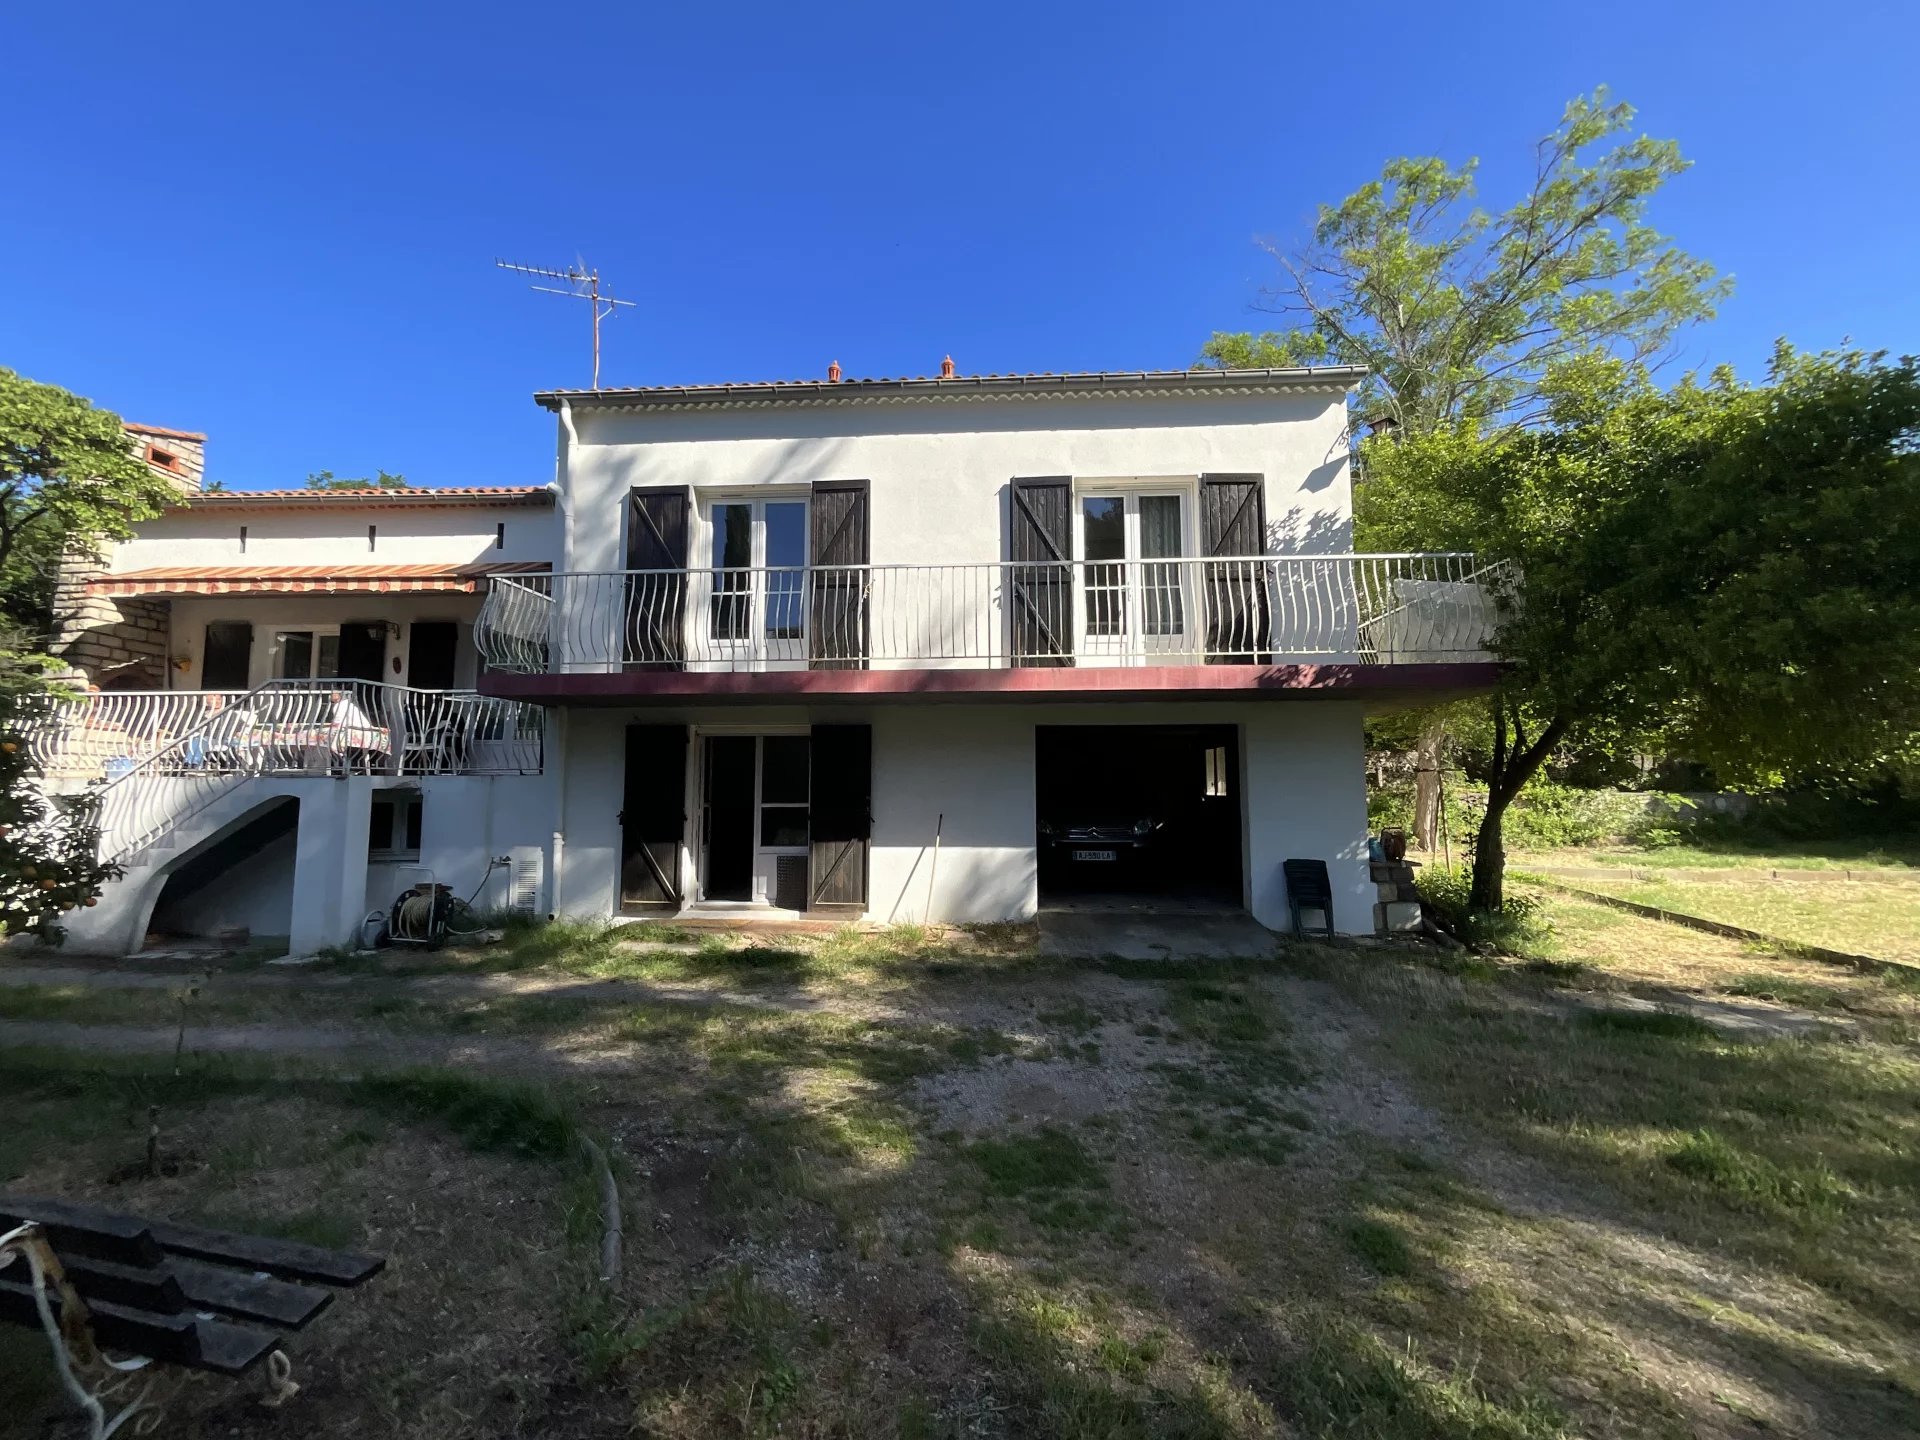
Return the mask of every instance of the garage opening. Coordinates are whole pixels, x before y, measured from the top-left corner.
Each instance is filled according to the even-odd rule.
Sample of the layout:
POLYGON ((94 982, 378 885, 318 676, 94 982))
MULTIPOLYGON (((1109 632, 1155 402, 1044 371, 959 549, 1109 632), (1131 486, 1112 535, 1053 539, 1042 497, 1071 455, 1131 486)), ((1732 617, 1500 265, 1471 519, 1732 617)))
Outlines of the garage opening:
POLYGON ((1036 729, 1036 797, 1040 900, 1046 906, 1238 907, 1242 903, 1241 810, 1237 732, 1233 726, 1041 726, 1036 729))

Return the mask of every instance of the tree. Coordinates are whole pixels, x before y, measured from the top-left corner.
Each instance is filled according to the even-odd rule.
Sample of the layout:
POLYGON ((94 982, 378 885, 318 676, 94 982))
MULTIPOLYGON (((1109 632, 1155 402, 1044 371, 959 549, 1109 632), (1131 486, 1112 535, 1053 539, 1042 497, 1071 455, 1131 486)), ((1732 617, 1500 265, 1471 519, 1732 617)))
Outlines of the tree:
POLYGON ((1297 318, 1288 329, 1258 333, 1216 333, 1203 350, 1202 363, 1230 368, 1335 363, 1368 366, 1358 408, 1366 419, 1389 421, 1401 435, 1421 435, 1456 420, 1506 421, 1537 413, 1543 376, 1565 360, 1599 353, 1646 364, 1662 354, 1683 326, 1712 317, 1731 284, 1646 224, 1645 207, 1662 185, 1689 167, 1673 140, 1623 139, 1636 113, 1601 89, 1568 104, 1558 127, 1536 145, 1534 178, 1526 194, 1496 216, 1474 204, 1478 159, 1455 168, 1439 157, 1401 158, 1337 206, 1321 206, 1311 243, 1294 253, 1267 245, 1283 272, 1282 285, 1266 292, 1256 307, 1297 318))
POLYGON ((48 700, 45 665, 34 656, 0 655, 0 936, 32 933, 47 943, 58 943, 65 933, 58 918, 69 909, 94 904, 104 884, 122 874, 120 867, 98 861, 98 832, 91 802, 79 799, 55 800, 42 788, 25 731, 48 700))
POLYGON ((1503 898, 1502 817, 1516 795, 1562 741, 1671 736, 1730 780, 1760 783, 1847 777, 1880 766, 1920 729, 1920 361, 1854 353, 1802 355, 1781 344, 1765 386, 1743 386, 1727 371, 1660 391, 1642 367, 1592 357, 1560 367, 1543 383, 1544 423, 1487 429, 1467 419, 1400 444, 1369 443, 1368 523, 1391 542, 1473 546, 1488 560, 1509 562, 1497 647, 1508 669, 1493 702, 1488 806, 1476 842, 1471 905, 1498 910, 1503 898))
MULTIPOLYGON (((1496 216, 1475 205, 1478 160, 1456 167, 1437 157, 1399 158, 1337 206, 1321 206, 1311 243, 1294 253, 1268 245, 1284 275, 1257 307, 1294 318, 1291 327, 1263 333, 1216 333, 1203 349, 1202 364, 1233 368, 1335 363, 1367 366, 1357 405, 1362 419, 1397 436, 1417 438, 1464 419, 1491 423, 1539 414, 1542 378, 1553 368, 1579 356, 1610 355, 1644 365, 1660 357, 1683 327, 1712 316, 1731 284, 1646 225, 1645 207, 1662 185, 1689 167, 1673 141, 1628 137, 1635 111, 1610 99, 1604 87, 1567 105, 1558 127, 1536 145, 1533 182, 1525 194, 1496 216)), ((1440 757, 1450 719, 1446 708, 1424 715, 1417 732, 1415 842, 1431 851, 1437 829, 1440 757)), ((1361 530, 1361 548, 1387 549, 1361 530)))
POLYGON ((311 490, 407 489, 405 475, 378 470, 373 478, 361 477, 337 477, 329 469, 309 473, 305 481, 305 488, 311 490))
POLYGON ((120 873, 97 860, 97 833, 89 806, 50 798, 40 786, 25 731, 49 697, 52 660, 36 651, 53 628, 52 586, 62 560, 75 553, 97 555, 105 542, 130 537, 134 522, 157 514, 177 496, 171 485, 133 454, 119 417, 55 386, 36 383, 0 367, 0 605, 6 612, 0 619, 0 934, 33 933, 50 942, 62 937, 58 916, 76 906, 94 903, 103 884, 120 873))
POLYGON ((133 523, 157 514, 177 497, 170 483, 133 455, 120 418, 59 387, 36 383, 0 366, 0 603, 13 627, 43 640, 52 628, 51 589, 61 558, 75 551, 96 556, 105 542, 130 537, 133 523))

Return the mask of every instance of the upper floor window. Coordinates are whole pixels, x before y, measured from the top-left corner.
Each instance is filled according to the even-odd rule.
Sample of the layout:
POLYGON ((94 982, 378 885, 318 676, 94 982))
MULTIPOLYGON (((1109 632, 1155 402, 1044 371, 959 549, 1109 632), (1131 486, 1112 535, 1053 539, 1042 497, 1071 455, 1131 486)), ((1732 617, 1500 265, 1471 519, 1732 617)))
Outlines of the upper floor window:
POLYGON ((1082 490, 1075 515, 1075 548, 1081 561, 1085 634, 1090 637, 1115 637, 1136 633, 1154 638, 1182 635, 1188 606, 1183 593, 1188 579, 1179 561, 1193 553, 1188 546, 1188 495, 1183 491, 1130 488, 1082 490))
POLYGON ((742 642, 799 640, 804 637, 804 581, 807 558, 807 501, 798 498, 765 500, 713 500, 705 508, 711 539, 712 594, 710 604, 710 632, 713 639, 742 642))

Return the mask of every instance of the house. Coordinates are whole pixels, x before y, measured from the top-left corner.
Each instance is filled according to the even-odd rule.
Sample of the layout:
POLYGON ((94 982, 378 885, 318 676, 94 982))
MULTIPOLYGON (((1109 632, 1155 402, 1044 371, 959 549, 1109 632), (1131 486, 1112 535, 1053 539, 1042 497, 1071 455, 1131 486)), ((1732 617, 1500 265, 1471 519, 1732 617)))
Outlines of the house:
POLYGON ((546 392, 535 398, 558 419, 556 480, 542 489, 206 494, 144 526, 88 584, 101 599, 163 606, 167 688, 136 703, 170 708, 157 752, 119 743, 96 777, 110 843, 147 862, 81 922, 85 943, 128 948, 150 928, 205 926, 209 916, 162 894, 183 869, 232 909, 273 888, 205 856, 270 806, 297 798, 300 818, 283 836, 294 949, 341 941, 420 865, 463 894, 506 857, 480 901, 578 918, 753 913, 897 922, 1026 920, 1046 905, 1234 906, 1275 928, 1288 923, 1282 861, 1319 858, 1330 867, 1337 929, 1373 929, 1362 748, 1366 711, 1483 690, 1493 682, 1488 596, 1470 555, 1353 555, 1346 396, 1361 374, 1351 368, 970 376, 809 381, 546 392), (259 716, 236 774, 187 763, 221 722, 194 718, 215 693, 259 716))
POLYGON ((961 377, 947 364, 938 378, 819 381, 546 392, 537 401, 558 416, 559 552, 553 574, 495 580, 476 624, 485 693, 551 708, 562 736, 553 908, 571 916, 671 914, 686 908, 762 907, 879 921, 1025 920, 1045 903, 1159 902, 1243 905, 1270 927, 1287 923, 1282 860, 1318 857, 1330 865, 1338 929, 1372 930, 1362 746, 1366 708, 1457 695, 1492 683, 1485 601, 1470 556, 1354 557, 1345 396, 1361 376, 1353 368, 961 377))
POLYGON ((473 628, 489 576, 549 569, 556 548, 551 488, 200 491, 204 436, 141 429, 165 440, 182 471, 181 502, 107 550, 103 563, 62 574, 64 626, 56 647, 89 689, 53 711, 29 738, 50 789, 99 801, 103 855, 127 868, 94 908, 68 917, 73 945, 119 953, 139 948, 148 933, 191 936, 241 932, 305 952, 348 940, 404 886, 433 878, 492 908, 539 906, 551 829, 543 712, 527 705, 478 695, 473 628))

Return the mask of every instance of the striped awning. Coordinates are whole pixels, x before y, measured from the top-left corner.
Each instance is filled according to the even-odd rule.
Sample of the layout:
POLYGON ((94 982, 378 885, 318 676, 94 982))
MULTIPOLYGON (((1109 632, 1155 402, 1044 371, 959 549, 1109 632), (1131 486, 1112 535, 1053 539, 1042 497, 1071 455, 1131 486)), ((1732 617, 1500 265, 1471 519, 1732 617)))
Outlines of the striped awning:
POLYGON ((291 566, 195 566, 155 567, 94 577, 86 586, 87 594, 107 597, 229 595, 392 593, 475 593, 490 575, 545 573, 552 567, 546 562, 501 562, 452 565, 441 563, 291 566))

